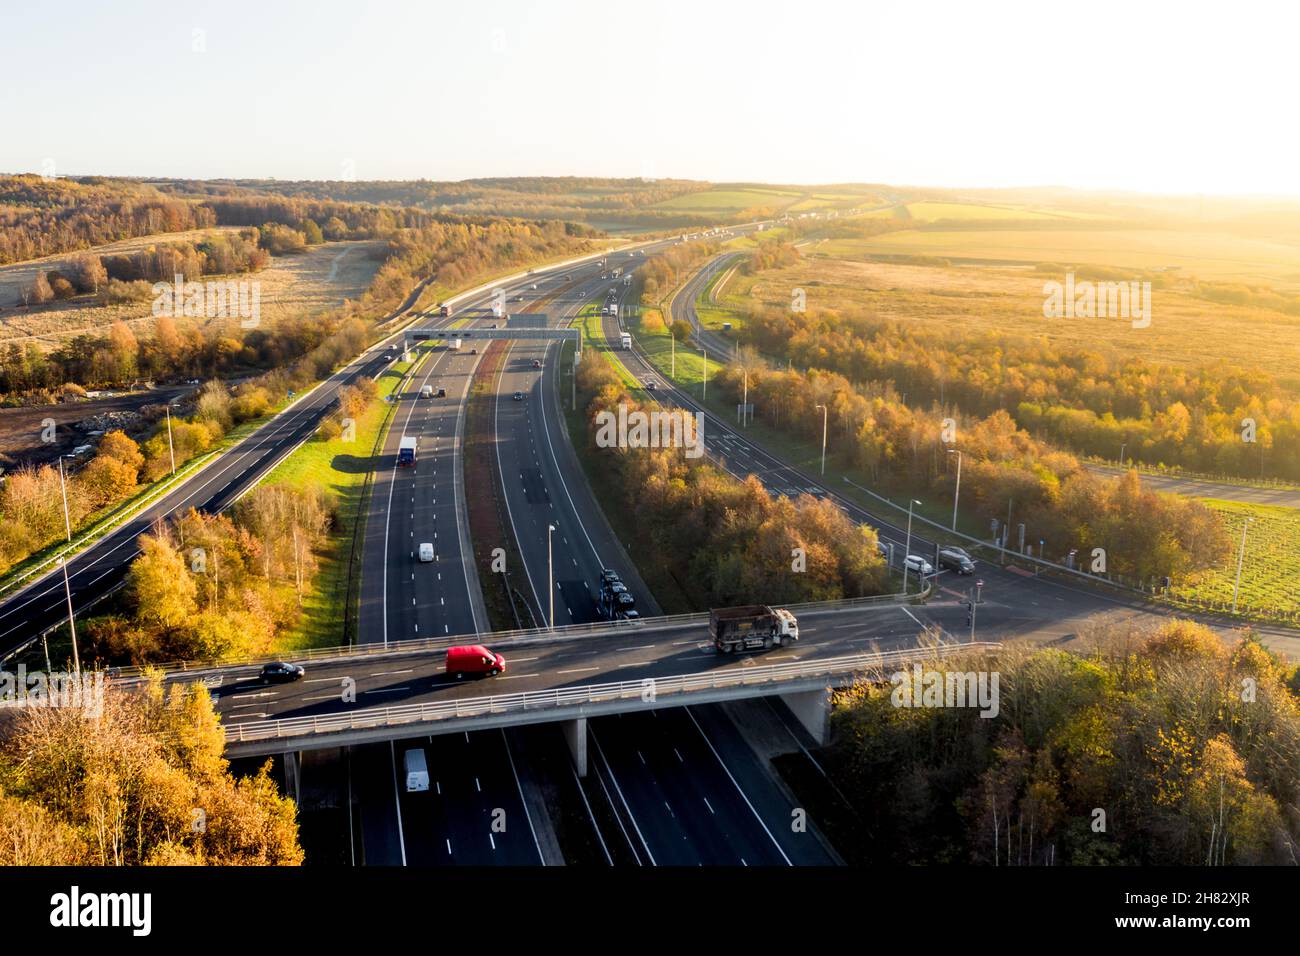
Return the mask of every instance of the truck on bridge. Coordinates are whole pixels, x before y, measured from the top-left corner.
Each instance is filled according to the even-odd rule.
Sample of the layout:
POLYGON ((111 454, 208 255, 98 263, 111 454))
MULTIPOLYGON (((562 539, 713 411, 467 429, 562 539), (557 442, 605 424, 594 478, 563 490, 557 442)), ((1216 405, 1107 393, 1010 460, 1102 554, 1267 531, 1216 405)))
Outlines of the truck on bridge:
POLYGON ((793 614, 789 610, 761 605, 750 605, 710 610, 709 633, 718 653, 734 653, 739 650, 765 650, 780 646, 785 642, 798 640, 798 624, 793 614))
POLYGON ((397 462, 398 466, 412 466, 416 463, 417 437, 413 436, 403 436, 400 441, 399 446, 397 462))

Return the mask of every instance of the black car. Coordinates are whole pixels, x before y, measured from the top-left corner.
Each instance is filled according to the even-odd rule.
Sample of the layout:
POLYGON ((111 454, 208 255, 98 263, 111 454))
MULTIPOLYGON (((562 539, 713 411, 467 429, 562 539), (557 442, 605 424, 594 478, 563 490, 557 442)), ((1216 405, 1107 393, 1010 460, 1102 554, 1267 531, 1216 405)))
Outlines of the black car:
POLYGON ((621 577, 618 572, 612 569, 602 569, 601 574, 601 580, 603 584, 621 583, 621 577))
POLYGON ((972 574, 975 569, 975 565, 968 553, 959 548, 944 548, 939 551, 938 560, 939 568, 952 570, 959 574, 972 574))
POLYGON ((275 683, 291 683, 303 678, 306 670, 301 666, 285 662, 273 662, 263 666, 259 675, 259 682, 264 684, 275 683))

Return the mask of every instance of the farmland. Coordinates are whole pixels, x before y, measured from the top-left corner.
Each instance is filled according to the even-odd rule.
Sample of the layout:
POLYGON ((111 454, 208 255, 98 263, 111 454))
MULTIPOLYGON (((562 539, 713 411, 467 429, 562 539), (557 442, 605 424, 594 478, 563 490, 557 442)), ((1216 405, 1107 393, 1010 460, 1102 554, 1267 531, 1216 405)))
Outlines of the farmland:
MULTIPOLYGON (((321 312, 338 305, 346 298, 358 298, 379 268, 384 244, 379 241, 339 241, 314 246, 299 254, 274 258, 266 268, 255 273, 224 277, 235 281, 256 281, 260 286, 260 320, 270 328, 282 317, 321 312)), ((26 307, 20 306, 20 288, 30 283, 38 268, 54 269, 68 257, 56 256, 34 263, 30 262, 0 267, 0 345, 9 340, 24 341, 33 337, 51 346, 75 334, 102 332, 120 320, 139 334, 148 334, 153 326, 152 300, 118 304, 101 304, 90 295, 26 307)), ((103 254, 137 251, 153 244, 184 240, 196 241, 207 235, 227 230, 215 229, 130 240, 93 250, 103 254)), ((238 319, 197 319, 205 329, 218 330, 238 323, 238 319)), ((207 276, 204 281, 217 281, 223 277, 207 276)))
MULTIPOLYGON (((1175 284, 1152 291, 1152 322, 1148 328, 1136 329, 1123 319, 1048 319, 1043 317, 1044 281, 1062 281, 1065 275, 1037 272, 1025 267, 955 265, 943 267, 842 257, 844 241, 814 242, 804 260, 788 268, 732 278, 723 302, 742 309, 755 302, 788 309, 793 288, 804 289, 810 313, 862 311, 877 319, 913 323, 958 335, 1003 335, 1024 339, 1045 339, 1058 346, 1108 350, 1116 354, 1191 366, 1209 365, 1220 360, 1266 371, 1292 392, 1300 395, 1300 317, 1250 306, 1215 303, 1196 296, 1190 286, 1175 284)), ((898 237, 931 233, 894 233, 882 238, 897 243, 898 237)), ((853 241, 856 251, 875 244, 853 241)), ((966 237, 966 233, 940 233, 944 236, 966 237)), ((1056 233, 1032 233, 1052 237, 1056 233)))
POLYGON ((1264 617, 1294 621, 1300 620, 1300 599, 1296 597, 1295 582, 1300 576, 1300 510, 1206 499, 1205 503, 1222 516, 1234 545, 1233 560, 1196 583, 1179 589, 1174 596, 1199 605, 1231 607, 1236 569, 1236 548, 1241 545, 1243 527, 1246 531, 1239 601, 1239 611, 1264 617))

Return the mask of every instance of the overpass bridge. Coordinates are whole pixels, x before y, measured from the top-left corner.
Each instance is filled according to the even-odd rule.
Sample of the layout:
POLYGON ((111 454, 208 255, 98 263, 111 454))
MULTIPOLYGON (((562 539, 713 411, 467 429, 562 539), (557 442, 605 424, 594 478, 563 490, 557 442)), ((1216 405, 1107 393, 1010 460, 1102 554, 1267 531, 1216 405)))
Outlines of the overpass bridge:
POLYGON ((888 673, 913 664, 999 648, 999 643, 981 642, 920 647, 764 665, 755 657, 744 658, 740 665, 710 671, 474 697, 442 702, 364 708, 343 713, 239 723, 226 727, 226 751, 232 758, 364 744, 401 738, 547 722, 562 722, 580 777, 586 774, 586 718, 603 715, 775 695, 781 696, 816 741, 825 742, 831 691, 863 677, 883 680, 888 673))
MULTIPOLYGON (((179 663, 161 668, 164 682, 200 683, 208 689, 225 728, 228 754, 233 757, 295 752, 400 738, 542 722, 566 722, 579 767, 584 764, 585 718, 606 714, 773 695, 782 696, 817 740, 824 736, 830 689, 905 664, 999 647, 1000 643, 976 642, 963 626, 965 611, 956 601, 928 603, 934 591, 929 585, 923 592, 787 606, 799 617, 801 641, 761 654, 719 655, 708 638, 708 615, 700 613, 613 622, 308 650, 292 659, 305 667, 305 678, 290 684, 263 685, 258 680, 263 657, 210 665, 179 663), (459 680, 444 673, 446 647, 479 640, 506 657, 507 670, 495 678, 459 680)), ((1012 631, 1019 618, 1013 609, 991 605, 982 614, 994 633, 1012 631)), ((128 687, 145 679, 139 668, 109 671, 111 681, 128 687)))

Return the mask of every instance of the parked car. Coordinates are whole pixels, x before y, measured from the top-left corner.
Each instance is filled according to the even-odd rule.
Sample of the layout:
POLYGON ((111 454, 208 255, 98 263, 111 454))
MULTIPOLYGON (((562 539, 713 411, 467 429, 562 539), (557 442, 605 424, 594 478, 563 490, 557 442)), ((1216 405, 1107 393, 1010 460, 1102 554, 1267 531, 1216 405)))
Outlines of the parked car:
POLYGON ((301 665, 297 665, 286 662, 274 662, 263 665, 259 675, 259 682, 263 684, 276 683, 291 683, 303 678, 305 674, 305 670, 301 665))
POLYGON ((483 645, 464 645, 449 647, 446 652, 446 671, 449 675, 454 674, 458 679, 467 674, 475 675, 482 674, 493 676, 504 671, 506 667, 506 662, 504 657, 491 651, 483 645))
POLYGON ((952 570, 959 574, 973 574, 976 565, 967 552, 960 548, 952 547, 939 550, 938 560, 939 568, 952 570))
POLYGON ((934 570, 931 564, 919 555, 908 555, 905 562, 908 570, 915 571, 923 575, 928 575, 932 574, 934 570))

